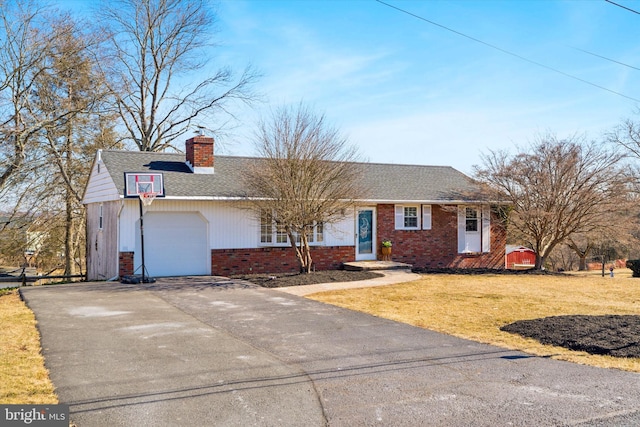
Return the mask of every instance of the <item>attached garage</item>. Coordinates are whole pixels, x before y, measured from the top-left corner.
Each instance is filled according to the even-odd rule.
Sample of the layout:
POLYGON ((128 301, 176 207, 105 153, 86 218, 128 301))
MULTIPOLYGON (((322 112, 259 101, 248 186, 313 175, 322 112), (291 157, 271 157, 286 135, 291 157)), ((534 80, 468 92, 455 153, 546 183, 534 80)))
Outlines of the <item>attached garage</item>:
MULTIPOLYGON (((154 277, 197 275, 211 275, 211 265, 208 238, 208 224, 206 219, 198 213, 176 212, 146 212, 144 218, 145 263, 148 274, 154 277)), ((136 237, 135 266, 141 265, 141 258, 137 255, 141 253, 140 237, 139 232, 136 237)), ((139 221, 137 227, 139 231, 139 221)))

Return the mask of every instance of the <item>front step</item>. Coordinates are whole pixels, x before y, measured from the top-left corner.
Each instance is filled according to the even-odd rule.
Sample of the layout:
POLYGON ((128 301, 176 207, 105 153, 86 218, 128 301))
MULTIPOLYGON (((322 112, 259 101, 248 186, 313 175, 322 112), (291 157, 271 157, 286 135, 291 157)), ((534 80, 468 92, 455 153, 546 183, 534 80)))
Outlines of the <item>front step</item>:
POLYGON ((373 261, 356 261, 344 263, 343 264, 344 269, 350 271, 359 271, 382 270, 393 270, 404 269, 411 270, 413 266, 409 264, 391 261, 371 260, 373 261))

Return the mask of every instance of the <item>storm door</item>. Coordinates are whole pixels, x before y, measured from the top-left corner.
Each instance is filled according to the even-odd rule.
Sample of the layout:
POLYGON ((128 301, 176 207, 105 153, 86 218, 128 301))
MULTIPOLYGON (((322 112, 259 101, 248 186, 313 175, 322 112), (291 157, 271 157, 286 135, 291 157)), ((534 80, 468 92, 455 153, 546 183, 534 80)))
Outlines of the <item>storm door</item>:
POLYGON ((357 215, 356 222, 356 260, 376 260, 376 235, 375 208, 358 208, 356 211, 357 215))

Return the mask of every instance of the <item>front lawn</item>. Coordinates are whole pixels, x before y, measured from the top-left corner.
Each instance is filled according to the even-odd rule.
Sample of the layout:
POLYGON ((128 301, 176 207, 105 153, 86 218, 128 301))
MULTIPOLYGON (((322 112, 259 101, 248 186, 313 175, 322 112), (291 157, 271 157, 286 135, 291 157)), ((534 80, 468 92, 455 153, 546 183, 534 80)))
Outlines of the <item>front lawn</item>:
POLYGON ((544 345, 535 340, 499 330, 503 326, 521 320, 570 315, 640 315, 640 278, 631 278, 630 270, 619 270, 613 278, 595 273, 568 275, 449 275, 443 274, 425 275, 418 281, 395 285, 318 293, 308 297, 316 300, 468 339, 564 360, 597 366, 640 372, 640 358, 624 358, 589 354, 582 351, 575 351, 556 346, 544 345))

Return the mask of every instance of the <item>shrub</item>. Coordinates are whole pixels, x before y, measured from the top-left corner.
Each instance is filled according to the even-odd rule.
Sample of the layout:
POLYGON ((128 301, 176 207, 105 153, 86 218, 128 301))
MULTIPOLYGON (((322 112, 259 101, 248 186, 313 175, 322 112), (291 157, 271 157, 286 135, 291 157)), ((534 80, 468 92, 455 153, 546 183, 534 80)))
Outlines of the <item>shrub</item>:
POLYGON ((640 260, 627 260, 626 263, 626 267, 632 270, 633 274, 632 273, 632 277, 640 277, 640 260))

